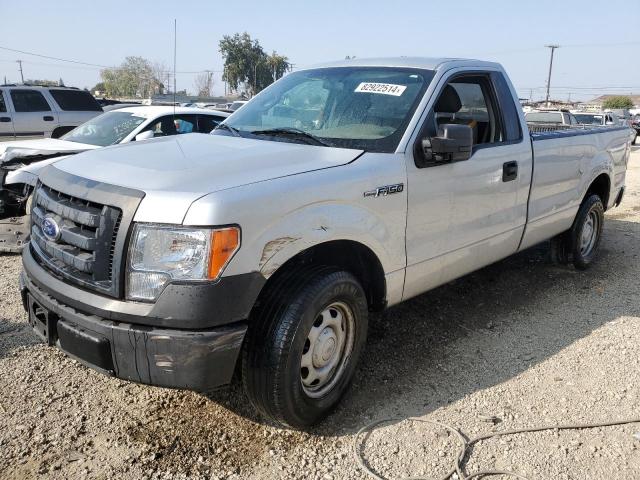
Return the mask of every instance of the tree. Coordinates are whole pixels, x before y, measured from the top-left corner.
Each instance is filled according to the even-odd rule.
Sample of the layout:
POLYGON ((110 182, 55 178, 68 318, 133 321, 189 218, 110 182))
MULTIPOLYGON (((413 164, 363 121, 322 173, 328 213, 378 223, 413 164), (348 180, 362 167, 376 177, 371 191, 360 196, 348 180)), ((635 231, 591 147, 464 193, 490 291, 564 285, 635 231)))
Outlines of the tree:
POLYGON ((166 65, 162 62, 154 62, 151 66, 153 78, 154 78, 158 81, 157 88, 157 93, 167 93, 171 87, 170 83, 170 78, 172 75, 172 73, 166 65))
POLYGON ((157 72, 154 72, 154 66, 147 60, 141 57, 130 56, 125 58, 120 67, 112 68, 108 68, 101 71, 101 77, 107 96, 112 97, 133 97, 146 98, 161 90, 163 85, 161 79, 157 77, 157 72))
POLYGON ((98 82, 91 90, 92 93, 96 91, 98 91, 102 93, 103 95, 106 90, 106 88, 104 82, 98 82))
POLYGON ((55 86, 59 86, 59 84, 57 81, 51 80, 28 79, 23 83, 27 84, 41 86, 50 87, 55 86))
POLYGON ((630 98, 626 96, 612 96, 605 99, 602 105, 604 109, 626 109, 633 108, 634 104, 630 98))
POLYGON ((205 97, 209 97, 212 95, 213 83, 213 72, 206 71, 199 74, 195 77, 194 83, 196 90, 198 96, 205 97))
POLYGON ((219 50, 225 62, 222 79, 227 82, 232 90, 236 91, 242 86, 253 95, 257 93, 283 75, 289 67, 288 59, 273 52, 272 56, 267 55, 257 40, 252 40, 247 32, 241 34, 237 33, 232 36, 224 36, 219 43, 219 50))
POLYGON ((286 72, 290 69, 290 65, 286 56, 279 55, 274 50, 271 55, 267 57, 266 62, 271 72, 272 72, 273 80, 274 82, 286 74, 286 72))

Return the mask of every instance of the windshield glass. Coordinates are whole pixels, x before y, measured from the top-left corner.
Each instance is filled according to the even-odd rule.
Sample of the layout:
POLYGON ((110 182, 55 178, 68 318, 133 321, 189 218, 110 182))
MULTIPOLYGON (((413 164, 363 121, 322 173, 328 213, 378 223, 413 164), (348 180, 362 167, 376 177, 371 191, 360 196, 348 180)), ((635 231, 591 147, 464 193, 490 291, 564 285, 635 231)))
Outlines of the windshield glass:
POLYGON ((117 144, 129 135, 132 131, 146 120, 144 117, 137 116, 132 113, 117 111, 111 111, 98 116, 79 126, 60 138, 64 140, 98 146, 107 146, 117 144))
POLYGON ((591 125, 601 125, 603 122, 603 115, 589 114, 575 114, 576 119, 580 124, 591 125))
POLYGON ((271 140, 308 143, 315 137, 318 144, 380 152, 394 152, 426 88, 434 75, 433 71, 404 68, 368 67, 336 67, 302 71, 290 74, 277 82, 257 96, 226 120, 223 125, 231 128, 218 128, 213 133, 271 140))

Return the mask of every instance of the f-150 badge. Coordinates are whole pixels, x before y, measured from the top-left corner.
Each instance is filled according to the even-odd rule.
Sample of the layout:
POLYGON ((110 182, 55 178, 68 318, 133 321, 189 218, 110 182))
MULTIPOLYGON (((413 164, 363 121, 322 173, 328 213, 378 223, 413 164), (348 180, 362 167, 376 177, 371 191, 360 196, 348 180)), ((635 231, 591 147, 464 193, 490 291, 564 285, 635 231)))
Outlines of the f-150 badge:
POLYGON ((379 187, 374 190, 364 192, 364 197, 373 197, 386 196, 390 194, 398 193, 402 192, 404 188, 404 183, 399 184, 387 185, 379 187))

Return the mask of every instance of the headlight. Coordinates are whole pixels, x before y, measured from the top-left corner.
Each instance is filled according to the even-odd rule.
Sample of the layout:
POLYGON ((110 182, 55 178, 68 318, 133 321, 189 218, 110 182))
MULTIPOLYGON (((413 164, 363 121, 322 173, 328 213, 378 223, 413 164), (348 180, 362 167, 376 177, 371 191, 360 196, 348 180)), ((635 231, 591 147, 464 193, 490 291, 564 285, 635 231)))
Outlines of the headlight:
POLYGON ((134 228, 130 243, 126 284, 127 292, 126 297, 131 300, 152 301, 156 299, 170 281, 204 281, 217 279, 240 246, 240 230, 236 227, 228 227, 216 229, 205 229, 184 227, 137 224, 134 228))

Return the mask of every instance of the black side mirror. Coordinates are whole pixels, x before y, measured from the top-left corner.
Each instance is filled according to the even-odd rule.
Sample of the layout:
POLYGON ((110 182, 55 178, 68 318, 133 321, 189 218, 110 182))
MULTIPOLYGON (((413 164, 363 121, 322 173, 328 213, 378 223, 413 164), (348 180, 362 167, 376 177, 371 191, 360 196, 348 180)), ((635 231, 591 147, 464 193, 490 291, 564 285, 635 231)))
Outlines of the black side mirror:
POLYGON ((454 162, 466 160, 471 157, 473 144, 473 131, 471 127, 467 125, 451 124, 444 124, 439 129, 438 136, 423 139, 421 143, 422 149, 422 165, 417 165, 420 167, 432 166, 437 164, 454 162))

